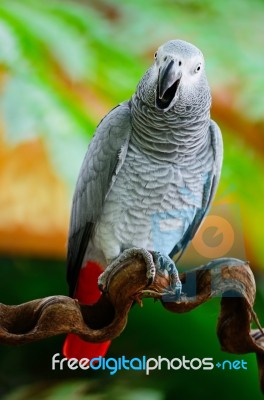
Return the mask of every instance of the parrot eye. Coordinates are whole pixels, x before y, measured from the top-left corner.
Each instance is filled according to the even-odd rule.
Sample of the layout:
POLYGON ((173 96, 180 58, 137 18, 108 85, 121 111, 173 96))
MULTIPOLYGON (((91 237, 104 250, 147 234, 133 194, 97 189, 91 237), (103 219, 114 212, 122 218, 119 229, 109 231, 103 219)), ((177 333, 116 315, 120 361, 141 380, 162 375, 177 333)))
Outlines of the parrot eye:
POLYGON ((196 73, 198 73, 201 69, 201 63, 199 63, 196 67, 194 71, 196 73))
POLYGON ((155 52, 154 57, 154 59, 157 59, 157 52, 155 52))

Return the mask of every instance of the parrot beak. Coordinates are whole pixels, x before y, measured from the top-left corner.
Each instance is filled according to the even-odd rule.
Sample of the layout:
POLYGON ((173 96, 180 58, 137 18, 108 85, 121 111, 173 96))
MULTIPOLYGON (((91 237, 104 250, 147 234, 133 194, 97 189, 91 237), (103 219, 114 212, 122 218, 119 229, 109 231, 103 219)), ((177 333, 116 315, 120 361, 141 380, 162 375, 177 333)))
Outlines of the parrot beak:
POLYGON ((159 69, 158 84, 156 95, 156 106, 161 109, 167 109, 175 97, 181 79, 182 73, 180 69, 173 60, 169 60, 159 69))

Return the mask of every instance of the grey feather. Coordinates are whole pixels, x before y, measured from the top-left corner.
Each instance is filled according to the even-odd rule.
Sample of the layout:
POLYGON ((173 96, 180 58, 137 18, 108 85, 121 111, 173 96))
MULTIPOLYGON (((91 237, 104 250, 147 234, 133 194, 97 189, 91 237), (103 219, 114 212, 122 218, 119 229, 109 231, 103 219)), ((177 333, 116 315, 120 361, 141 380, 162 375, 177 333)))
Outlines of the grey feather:
POLYGON ((223 156, 223 145, 221 132, 217 124, 212 120, 209 127, 211 136, 211 145, 213 150, 214 158, 214 162, 212 167, 212 171, 209 173, 208 178, 204 187, 204 192, 203 196, 202 207, 197 210, 195 217, 192 223, 188 228, 180 242, 177 243, 172 250, 169 255, 171 258, 175 258, 176 255, 180 252, 175 262, 179 260, 189 243, 194 237, 210 207, 217 189, 221 173, 222 164, 223 156))
POLYGON ((96 132, 89 146, 82 165, 78 179, 73 199, 68 243, 67 266, 67 278, 70 288, 70 295, 73 295, 79 272, 88 243, 93 231, 96 222, 101 213, 107 195, 125 158, 127 146, 131 132, 130 111, 129 102, 124 102, 109 112, 97 127, 96 132))

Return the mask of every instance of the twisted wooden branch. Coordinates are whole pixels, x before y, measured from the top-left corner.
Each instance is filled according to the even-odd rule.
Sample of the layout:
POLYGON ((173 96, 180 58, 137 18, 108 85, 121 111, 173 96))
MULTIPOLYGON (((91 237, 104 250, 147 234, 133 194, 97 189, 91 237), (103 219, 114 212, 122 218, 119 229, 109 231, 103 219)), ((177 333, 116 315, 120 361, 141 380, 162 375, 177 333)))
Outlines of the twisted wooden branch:
POLYGON ((172 312, 181 313, 189 311, 216 296, 221 297, 221 310, 217 327, 217 333, 222 349, 227 352, 240 354, 252 352, 256 353, 259 367, 261 388, 264 393, 264 335, 253 309, 256 288, 253 274, 248 264, 236 259, 221 259, 213 261, 206 265, 181 274, 180 278, 183 284, 183 295, 176 303, 168 292, 169 284, 169 276, 157 274, 152 286, 146 286, 146 268, 142 257, 138 256, 128 261, 111 276, 108 287, 108 293, 103 295, 95 305, 87 305, 79 304, 77 300, 64 296, 54 296, 35 300, 19 305, 11 306, 0 304, 0 344, 16 345, 27 343, 63 333, 75 333, 87 341, 98 342, 112 339, 120 335, 126 324, 129 310, 135 301, 141 304, 143 297, 152 297, 160 300, 165 308, 172 312), (249 330, 252 320, 258 323, 259 329, 249 330))

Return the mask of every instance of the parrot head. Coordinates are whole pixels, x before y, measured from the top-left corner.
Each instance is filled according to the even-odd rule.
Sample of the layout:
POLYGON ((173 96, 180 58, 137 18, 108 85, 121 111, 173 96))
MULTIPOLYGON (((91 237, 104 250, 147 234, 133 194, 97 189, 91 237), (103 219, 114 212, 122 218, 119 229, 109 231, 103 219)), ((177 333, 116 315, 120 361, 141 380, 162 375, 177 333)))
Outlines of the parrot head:
POLYGON ((143 77, 138 86, 137 92, 145 103, 157 109, 165 112, 174 108, 183 110, 190 108, 195 105, 202 105, 203 102, 210 103, 211 99, 210 91, 205 72, 203 53, 195 46, 187 42, 180 40, 171 40, 159 47, 154 56, 154 63, 149 69, 143 77))

